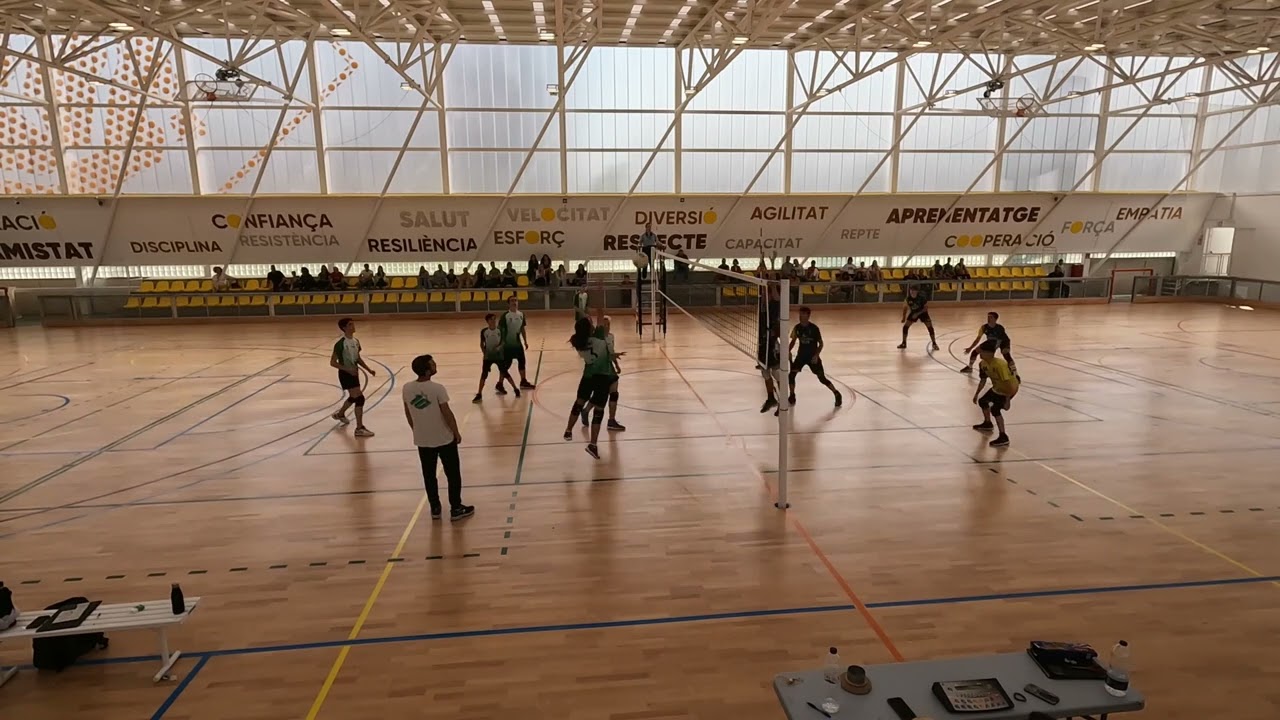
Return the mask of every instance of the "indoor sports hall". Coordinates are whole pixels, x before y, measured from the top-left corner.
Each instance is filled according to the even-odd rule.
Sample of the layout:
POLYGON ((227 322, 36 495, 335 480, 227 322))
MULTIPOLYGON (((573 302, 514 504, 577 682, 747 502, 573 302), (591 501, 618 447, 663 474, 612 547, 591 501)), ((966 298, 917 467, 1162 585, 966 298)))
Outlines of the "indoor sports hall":
POLYGON ((1280 714, 1274 638, 1280 636, 1280 131, 1280 8, 1269 0, 875 0, 576 0, 212 0, 17 0, 0 12, 0 715, 4 720, 723 719, 841 720, 1119 718, 1275 720, 1280 714))

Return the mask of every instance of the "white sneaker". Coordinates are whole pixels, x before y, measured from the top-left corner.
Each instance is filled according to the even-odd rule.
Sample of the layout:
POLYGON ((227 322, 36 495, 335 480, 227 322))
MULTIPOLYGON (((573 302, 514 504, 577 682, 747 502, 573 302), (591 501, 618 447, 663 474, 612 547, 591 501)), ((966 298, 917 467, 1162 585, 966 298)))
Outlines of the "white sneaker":
POLYGON ((339 423, 344 426, 349 425, 350 421, 343 413, 337 412, 330 417, 339 423))
POLYGON ((365 427, 359 427, 353 432, 354 436, 359 437, 372 437, 376 434, 365 427))

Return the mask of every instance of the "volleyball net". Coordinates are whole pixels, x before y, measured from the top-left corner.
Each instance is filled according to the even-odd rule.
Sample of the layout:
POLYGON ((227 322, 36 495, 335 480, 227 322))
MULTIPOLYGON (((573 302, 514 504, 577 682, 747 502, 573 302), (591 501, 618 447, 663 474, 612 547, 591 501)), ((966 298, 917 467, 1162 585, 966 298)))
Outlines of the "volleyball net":
POLYGON ((742 273, 674 255, 662 250, 654 250, 654 271, 664 276, 653 291, 662 296, 668 308, 684 315, 740 353, 764 375, 772 379, 778 406, 778 494, 777 507, 787 508, 788 435, 790 408, 787 398, 787 380, 790 362, 787 346, 791 328, 790 309, 790 283, 768 264, 754 274, 742 273), (694 271, 702 277, 696 281, 689 280, 694 271), (689 302, 696 296, 698 302, 689 302))

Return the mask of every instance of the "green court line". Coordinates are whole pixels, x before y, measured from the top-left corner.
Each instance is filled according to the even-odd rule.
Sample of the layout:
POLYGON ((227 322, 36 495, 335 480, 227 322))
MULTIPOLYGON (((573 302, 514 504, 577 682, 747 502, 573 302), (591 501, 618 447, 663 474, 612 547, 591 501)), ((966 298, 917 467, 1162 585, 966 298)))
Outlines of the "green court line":
MULTIPOLYGON (((531 396, 528 402, 528 406, 517 463, 513 481, 513 486, 519 486, 522 479, 523 466, 527 451, 531 420, 535 404, 531 396)), ((538 360, 535 369, 535 377, 533 382, 535 386, 539 383, 541 366, 545 347, 545 340, 543 340, 539 352, 538 360)), ((518 488, 512 492, 512 498, 509 508, 509 512, 514 512, 516 499, 518 492, 518 488)), ((504 545, 500 549, 500 555, 508 555, 508 546, 504 545)), ((507 525, 511 525, 513 521, 513 515, 507 518, 507 525)), ((508 529, 504 535, 504 539, 509 539, 511 533, 508 529)))

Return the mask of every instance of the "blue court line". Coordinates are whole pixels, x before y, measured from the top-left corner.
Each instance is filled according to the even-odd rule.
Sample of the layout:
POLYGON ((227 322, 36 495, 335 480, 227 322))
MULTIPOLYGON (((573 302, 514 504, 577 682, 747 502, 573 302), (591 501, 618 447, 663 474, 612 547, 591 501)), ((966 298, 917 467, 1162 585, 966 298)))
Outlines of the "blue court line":
POLYGON ((195 664, 191 670, 181 681, 151 717, 151 720, 160 720, 174 704, 191 683, 210 660, 211 656, 205 655, 195 664))
POLYGON ((229 404, 222 409, 208 416, 160 443, 151 449, 157 449, 183 436, 207 422, 230 410, 245 401, 281 382, 289 376, 287 374, 283 377, 272 380, 262 387, 229 404))
MULTIPOLYGON (((206 658, 263 654, 356 646, 395 644, 424 641, 649 626, 723 620, 814 614, 857 610, 853 604, 828 605, 740 611, 582 623, 570 623, 364 638, 353 640, 336 640, 184 653, 185 656, 206 658)), ((882 609, 961 604, 983 602, 1097 594, 1260 584, 1280 581, 1278 576, 1268 576, 1060 589, 876 602, 866 603, 868 609, 882 609)), ((79 664, 88 665, 113 665, 157 662, 156 655, 115 658, 91 659, 79 664)), ((32 669, 29 664, 20 669, 32 669)))

